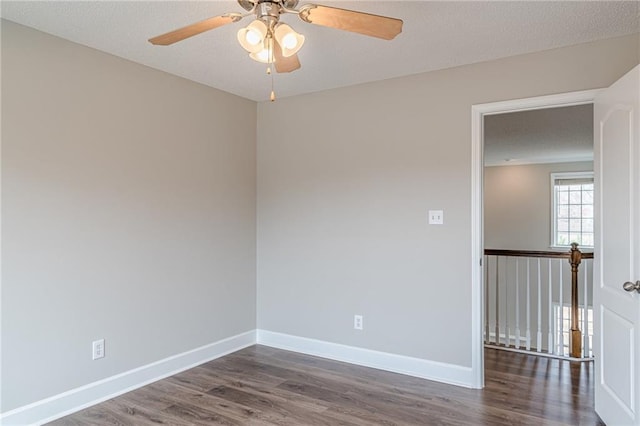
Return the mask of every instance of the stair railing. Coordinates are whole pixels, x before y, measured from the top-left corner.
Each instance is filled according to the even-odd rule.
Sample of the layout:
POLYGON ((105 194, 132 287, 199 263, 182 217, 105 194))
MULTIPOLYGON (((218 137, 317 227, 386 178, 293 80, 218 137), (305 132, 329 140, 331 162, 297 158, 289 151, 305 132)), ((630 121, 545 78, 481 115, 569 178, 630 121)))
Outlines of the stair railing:
POLYGON ((574 358, 590 358, 591 336, 592 325, 590 293, 588 283, 592 282, 591 277, 593 253, 581 252, 574 242, 568 252, 485 249, 485 345, 522 350, 574 358), (569 315, 565 315, 565 300, 570 299, 569 315), (532 335, 532 320, 536 321, 535 339, 532 335), (571 286, 569 290, 563 283, 568 281, 569 270, 571 286), (545 324, 547 339, 543 339, 545 324), (580 272, 582 272, 582 286, 580 286, 580 272), (520 327, 524 323, 524 337, 520 327), (565 343, 565 333, 568 339, 565 343))

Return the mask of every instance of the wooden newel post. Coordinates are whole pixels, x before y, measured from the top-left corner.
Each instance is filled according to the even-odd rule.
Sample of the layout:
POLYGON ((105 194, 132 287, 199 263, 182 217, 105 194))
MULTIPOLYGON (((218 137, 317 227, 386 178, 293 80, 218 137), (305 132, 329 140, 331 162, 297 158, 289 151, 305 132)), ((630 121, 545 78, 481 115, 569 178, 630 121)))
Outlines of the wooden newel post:
POLYGON ((581 262, 582 254, 578 247, 578 243, 571 243, 571 254, 569 260, 571 267, 571 328, 570 351, 570 356, 576 358, 581 358, 582 334, 579 328, 579 316, 578 293, 578 268, 581 262))

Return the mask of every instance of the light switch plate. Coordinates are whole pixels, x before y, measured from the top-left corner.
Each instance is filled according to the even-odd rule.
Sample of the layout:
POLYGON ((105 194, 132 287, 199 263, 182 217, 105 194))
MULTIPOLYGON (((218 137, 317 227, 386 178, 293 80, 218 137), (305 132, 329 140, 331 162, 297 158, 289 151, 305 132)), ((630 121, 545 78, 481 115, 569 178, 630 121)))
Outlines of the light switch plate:
POLYGON ((443 210, 429 210, 428 214, 428 218, 429 224, 434 225, 441 225, 444 223, 443 220, 443 210))

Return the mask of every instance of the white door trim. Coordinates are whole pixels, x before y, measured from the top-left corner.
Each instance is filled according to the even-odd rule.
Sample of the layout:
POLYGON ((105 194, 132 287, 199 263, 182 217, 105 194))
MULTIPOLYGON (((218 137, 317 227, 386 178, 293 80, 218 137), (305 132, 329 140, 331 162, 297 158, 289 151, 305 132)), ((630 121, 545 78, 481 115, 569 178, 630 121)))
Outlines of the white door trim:
POLYGON ((601 89, 594 89, 567 93, 473 105, 471 109, 472 139, 471 176, 472 180, 471 203, 471 247, 472 275, 471 279, 472 311, 472 375, 475 387, 484 388, 483 326, 484 320, 484 294, 483 269, 481 262, 483 255, 483 158, 484 138, 483 119, 485 115, 489 115, 512 112, 587 104, 593 103, 596 95, 601 89))

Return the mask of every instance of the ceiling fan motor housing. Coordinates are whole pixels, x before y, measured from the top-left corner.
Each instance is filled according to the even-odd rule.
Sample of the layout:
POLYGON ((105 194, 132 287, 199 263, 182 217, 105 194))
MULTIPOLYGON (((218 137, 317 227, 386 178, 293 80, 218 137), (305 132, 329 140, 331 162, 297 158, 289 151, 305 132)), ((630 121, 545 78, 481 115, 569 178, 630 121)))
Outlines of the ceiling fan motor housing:
POLYGON ((271 31, 278 22, 281 12, 281 7, 279 3, 270 1, 265 1, 258 3, 256 9, 256 18, 264 22, 271 31))
POLYGON ((279 5, 286 9, 293 9, 298 5, 299 0, 237 0, 241 7, 248 11, 253 11, 257 4, 268 3, 274 3, 279 5))

